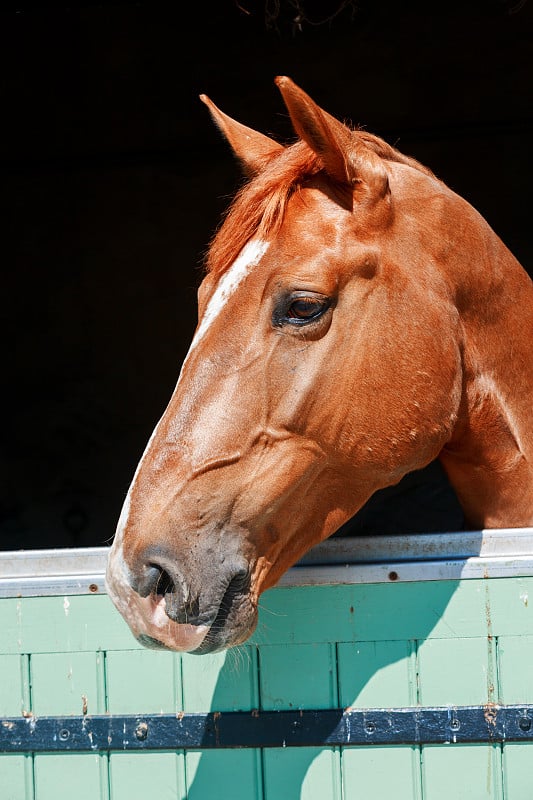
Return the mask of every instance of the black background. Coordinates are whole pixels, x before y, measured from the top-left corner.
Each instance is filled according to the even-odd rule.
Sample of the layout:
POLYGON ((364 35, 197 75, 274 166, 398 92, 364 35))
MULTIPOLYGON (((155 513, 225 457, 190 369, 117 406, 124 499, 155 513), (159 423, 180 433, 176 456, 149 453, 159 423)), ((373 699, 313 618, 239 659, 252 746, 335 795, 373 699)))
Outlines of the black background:
MULTIPOLYGON (((232 117, 286 142, 293 137, 274 79, 277 74, 288 74, 332 114, 367 128, 422 161, 479 210, 527 269, 531 264, 530 201, 532 2, 497 0, 473 2, 395 2, 388 0, 349 2, 256 2, 221 0, 197 3, 4 4, 0 12, 2 224, 3 408, 0 540, 2 549, 100 545, 109 541, 138 458, 173 389, 196 324, 196 294, 204 251, 242 175, 197 95, 204 92, 232 117)), ((354 523, 358 531, 448 529, 462 525, 456 504, 434 466, 423 476, 413 476, 369 504, 354 523)))

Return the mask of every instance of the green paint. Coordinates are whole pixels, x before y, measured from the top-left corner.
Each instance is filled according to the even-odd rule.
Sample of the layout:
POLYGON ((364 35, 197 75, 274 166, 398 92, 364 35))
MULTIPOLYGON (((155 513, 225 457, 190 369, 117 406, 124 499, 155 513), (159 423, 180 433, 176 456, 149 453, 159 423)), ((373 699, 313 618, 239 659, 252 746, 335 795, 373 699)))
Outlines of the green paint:
MULTIPOLYGON (((107 756, 97 754, 77 754, 68 753, 59 755, 53 754, 37 754, 34 760, 35 800, 93 800, 109 800, 108 785, 107 756)), ((16 800, 24 800, 22 796, 16 800)))
MULTIPOLYGON (((488 800, 503 800, 501 749, 498 745, 444 745, 423 747, 422 759, 423 767, 423 800, 488 800)), ((529 795, 515 800, 528 800, 529 795)))
POLYGON ((33 779, 33 761, 31 755, 0 754, 0 783, 2 800, 34 800, 33 779))
MULTIPOLYGON (((0 622, 3 642, 0 657, 0 712, 15 716, 32 707, 35 714, 142 713, 345 707, 384 707, 443 704, 475 704, 499 699, 507 703, 533 703, 533 603, 533 578, 271 589, 263 598, 258 629, 250 642, 229 652, 200 657, 141 649, 106 596, 0 599, 0 622)), ((500 747, 444 745, 426 747, 282 748, 278 749, 139 753, 21 755, 0 757, 0 800, 129 800, 140 795, 185 800, 319 800, 394 796, 396 800, 433 800, 530 800, 532 752, 531 745, 508 745, 500 747)))
POLYGON ((405 746, 388 746, 386 747, 365 747, 343 748, 342 757, 344 796, 356 800, 367 798, 403 800, 421 800, 420 752, 418 748, 405 746))

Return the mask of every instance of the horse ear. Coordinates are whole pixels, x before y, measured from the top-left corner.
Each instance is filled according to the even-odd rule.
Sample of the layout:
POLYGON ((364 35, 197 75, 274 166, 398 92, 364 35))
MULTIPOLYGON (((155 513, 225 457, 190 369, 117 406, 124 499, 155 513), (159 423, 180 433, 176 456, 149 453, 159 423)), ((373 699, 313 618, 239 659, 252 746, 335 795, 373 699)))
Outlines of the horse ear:
POLYGON ((288 110, 295 131, 321 159, 328 174, 339 182, 352 186, 359 182, 365 184, 372 195, 384 196, 388 189, 388 176, 378 155, 357 139, 353 132, 344 124, 319 107, 313 100, 288 77, 278 76, 275 80, 288 110))
POLYGON ((240 162, 246 175, 252 177, 262 170, 272 157, 284 149, 283 145, 260 133, 237 122, 219 110, 216 106, 207 96, 202 94, 199 98, 208 108, 213 120, 230 145, 234 153, 240 162))

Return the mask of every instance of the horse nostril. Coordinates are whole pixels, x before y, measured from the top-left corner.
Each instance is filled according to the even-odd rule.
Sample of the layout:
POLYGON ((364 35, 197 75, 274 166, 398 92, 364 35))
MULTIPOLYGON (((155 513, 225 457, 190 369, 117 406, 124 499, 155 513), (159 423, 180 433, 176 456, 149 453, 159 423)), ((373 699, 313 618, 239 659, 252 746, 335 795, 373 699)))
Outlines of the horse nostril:
POLYGON ((173 593, 175 589, 175 582, 165 570, 153 564, 149 566, 153 569, 157 569, 159 573, 154 587, 152 590, 154 594, 161 596, 173 593))
POLYGON ((132 588, 142 597, 146 597, 152 594, 160 596, 164 596, 175 591, 176 583, 169 573, 164 568, 153 562, 148 562, 142 569, 139 574, 135 576, 131 582, 132 588))

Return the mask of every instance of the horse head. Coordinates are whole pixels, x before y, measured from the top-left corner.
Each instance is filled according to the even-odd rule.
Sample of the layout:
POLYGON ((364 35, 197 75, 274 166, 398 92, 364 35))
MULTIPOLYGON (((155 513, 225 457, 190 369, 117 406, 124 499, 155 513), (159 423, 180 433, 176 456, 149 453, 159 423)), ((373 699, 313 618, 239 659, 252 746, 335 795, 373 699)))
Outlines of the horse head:
MULTIPOLYGON (((286 76, 276 80, 298 138, 286 147, 226 116, 205 96, 201 97, 249 179, 231 205, 209 248, 205 276, 198 292, 198 325, 173 395, 142 456, 123 508, 109 560, 107 590, 137 637, 145 645, 201 653, 227 648, 247 639, 256 625, 259 596, 310 548, 333 533, 359 509, 376 490, 396 483, 406 474, 440 457, 453 480, 465 466, 461 444, 477 425, 470 408, 480 397, 474 391, 475 353, 483 350, 476 333, 505 263, 508 267, 507 283, 523 292, 528 278, 477 212, 424 167, 367 132, 354 130, 327 113, 286 76)), ((478 523, 478 504, 461 498, 472 522, 478 523)), ((491 313, 495 325, 503 314, 493 303, 491 313)))

